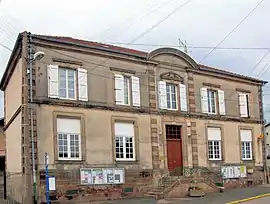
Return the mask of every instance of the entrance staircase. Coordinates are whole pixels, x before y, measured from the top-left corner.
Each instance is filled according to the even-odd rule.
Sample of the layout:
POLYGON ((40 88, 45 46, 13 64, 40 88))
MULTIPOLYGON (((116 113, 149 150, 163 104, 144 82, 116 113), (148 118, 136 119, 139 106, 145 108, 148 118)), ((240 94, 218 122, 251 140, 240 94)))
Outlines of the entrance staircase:
POLYGON ((159 178, 155 180, 151 186, 151 190, 146 193, 146 196, 154 197, 156 199, 160 199, 164 198, 175 188, 181 186, 182 190, 183 188, 183 194, 185 194, 184 192, 187 192, 189 187, 191 183, 195 182, 205 184, 213 189, 218 190, 219 190, 223 187, 222 178, 221 174, 216 173, 205 167, 181 167, 183 169, 179 170, 180 167, 170 172, 168 172, 163 175, 159 178), (182 176, 177 176, 174 172, 182 172, 182 176))

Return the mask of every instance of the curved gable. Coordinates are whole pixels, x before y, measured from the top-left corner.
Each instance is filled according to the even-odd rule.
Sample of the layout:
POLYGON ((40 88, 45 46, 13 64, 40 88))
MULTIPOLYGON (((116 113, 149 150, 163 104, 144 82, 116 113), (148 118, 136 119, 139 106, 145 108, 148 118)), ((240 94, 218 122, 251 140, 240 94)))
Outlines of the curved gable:
POLYGON ((151 60, 152 59, 156 58, 157 56, 164 55, 169 55, 174 56, 178 58, 186 64, 196 69, 199 69, 199 66, 190 56, 183 52, 177 49, 173 48, 168 48, 164 47, 166 48, 159 48, 152 51, 148 54, 147 58, 151 60))

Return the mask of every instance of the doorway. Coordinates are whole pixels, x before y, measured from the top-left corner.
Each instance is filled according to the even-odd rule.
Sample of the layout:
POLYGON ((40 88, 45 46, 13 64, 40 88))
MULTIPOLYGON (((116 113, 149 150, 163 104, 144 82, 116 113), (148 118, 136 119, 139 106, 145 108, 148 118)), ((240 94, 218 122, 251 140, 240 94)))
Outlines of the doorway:
POLYGON ((167 150, 167 155, 168 169, 171 174, 171 175, 180 176, 182 175, 183 162, 182 151, 182 126, 178 125, 167 125, 165 126, 166 130, 166 134, 167 150))

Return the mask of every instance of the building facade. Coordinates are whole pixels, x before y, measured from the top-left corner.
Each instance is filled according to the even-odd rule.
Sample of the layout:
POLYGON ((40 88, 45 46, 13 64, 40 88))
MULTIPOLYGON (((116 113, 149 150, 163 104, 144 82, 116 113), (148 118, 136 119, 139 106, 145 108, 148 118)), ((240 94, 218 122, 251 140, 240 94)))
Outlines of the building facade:
MULTIPOLYGON (((262 129, 262 87, 266 82, 237 74, 198 64, 191 57, 177 49, 169 48, 159 48, 148 53, 140 51, 65 37, 33 35, 25 32, 19 35, 0 85, 5 94, 5 129, 7 160, 7 172, 15 176, 6 180, 8 184, 23 194, 27 194, 32 181, 27 175, 31 175, 31 136, 34 136, 36 169, 38 173, 44 170, 44 155, 46 151, 49 156, 49 167, 50 171, 67 170, 78 171, 82 168, 95 167, 120 167, 126 169, 126 178, 129 171, 153 171, 155 176, 184 167, 194 167, 219 168, 223 165, 247 165, 253 167, 263 167, 263 141, 258 139, 262 129), (29 104, 29 74, 28 67, 33 64, 33 103, 29 104), (27 60, 38 50, 46 54, 40 61, 27 60), (31 129, 29 111, 31 105, 33 109, 33 132, 31 129), (34 52, 29 53, 29 45, 34 52)), ((38 185, 41 182, 38 176, 38 185)))

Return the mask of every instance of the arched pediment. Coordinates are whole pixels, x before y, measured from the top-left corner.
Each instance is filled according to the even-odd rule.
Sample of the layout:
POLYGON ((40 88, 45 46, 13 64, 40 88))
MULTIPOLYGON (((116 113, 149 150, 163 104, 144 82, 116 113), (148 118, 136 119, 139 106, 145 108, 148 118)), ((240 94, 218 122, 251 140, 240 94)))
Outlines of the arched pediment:
POLYGON ((195 69, 199 69, 199 65, 187 54, 177 49, 173 48, 168 48, 164 47, 166 48, 159 48, 152 51, 148 54, 148 59, 150 59, 150 60, 159 55, 166 54, 173 55, 179 58, 184 61, 189 65, 195 69))
POLYGON ((183 83, 184 80, 183 77, 182 77, 179 75, 173 72, 167 72, 162 74, 161 73, 160 78, 163 79, 177 81, 183 83))

